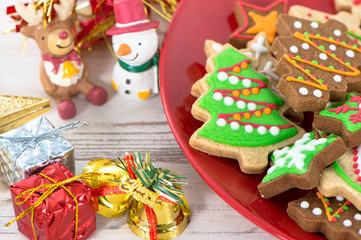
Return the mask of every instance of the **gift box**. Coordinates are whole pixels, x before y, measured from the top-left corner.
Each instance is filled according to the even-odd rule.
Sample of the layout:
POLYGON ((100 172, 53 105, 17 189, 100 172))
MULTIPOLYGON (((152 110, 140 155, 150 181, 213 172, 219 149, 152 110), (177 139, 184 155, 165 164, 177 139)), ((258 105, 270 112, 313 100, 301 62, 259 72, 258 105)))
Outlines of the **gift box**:
POLYGON ((91 194, 91 188, 84 183, 77 181, 71 172, 58 162, 55 162, 42 170, 42 171, 14 184, 10 187, 13 204, 19 231, 25 235, 30 239, 45 240, 58 240, 85 239, 90 236, 96 227, 96 221, 95 212, 90 204, 91 194))
POLYGON ((46 117, 41 116, 17 128, 0 135, 0 171, 2 179, 10 185, 29 176, 35 172, 39 171, 43 168, 57 160, 74 173, 73 146, 63 137, 59 133, 49 121, 46 117))

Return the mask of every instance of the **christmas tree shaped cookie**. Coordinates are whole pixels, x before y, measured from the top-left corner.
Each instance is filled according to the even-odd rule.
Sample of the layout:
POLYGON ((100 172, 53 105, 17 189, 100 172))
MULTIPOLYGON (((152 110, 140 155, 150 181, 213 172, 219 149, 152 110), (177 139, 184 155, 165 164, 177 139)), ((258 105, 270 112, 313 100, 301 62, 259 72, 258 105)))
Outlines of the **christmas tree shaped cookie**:
MULTIPOLYGON (((252 64, 252 68, 256 71, 268 77, 274 81, 272 82, 276 82, 280 79, 274 72, 274 68, 277 64, 277 60, 273 57, 271 52, 269 43, 268 43, 266 34, 264 32, 260 32, 255 36, 253 40, 249 41, 247 44, 247 48, 243 48, 238 51, 243 54, 248 56, 253 59, 252 64)), ((216 42, 212 40, 206 40, 204 49, 207 57, 211 57, 210 56, 220 52, 224 46, 220 43, 216 42)), ((194 96, 199 97, 201 93, 197 91, 199 90, 197 85, 201 83, 199 81, 193 85, 192 94, 194 96)))
POLYGON ((346 100, 338 104, 331 106, 324 110, 320 112, 315 114, 314 124, 316 128, 325 131, 330 132, 342 136, 345 143, 348 147, 353 147, 361 144, 361 96, 354 94, 349 94, 346 96, 346 100))
MULTIPOLYGON (((341 22, 346 25, 349 31, 346 33, 350 36, 361 35, 360 22, 360 18, 357 16, 348 12, 344 11, 337 12, 336 14, 331 14, 313 9, 304 6, 298 5, 294 5, 289 8, 288 14, 292 16, 320 23, 324 23, 331 19, 334 19, 341 22)), ((358 40, 355 41, 358 42, 358 40)))
POLYGON ((328 166, 347 151, 347 149, 341 138, 333 134, 315 139, 315 132, 305 133, 302 139, 296 141, 294 145, 273 152, 271 158, 273 165, 268 169, 267 174, 262 181, 258 188, 262 197, 269 198, 292 188, 309 189, 315 188, 318 183, 320 175, 324 168, 328 166))
POLYGON ((242 171, 248 173, 261 173, 268 164, 268 154, 274 150, 290 144, 301 137, 304 131, 285 119, 282 114, 287 108, 282 99, 275 95, 267 86, 267 78, 251 69, 251 59, 236 50, 229 45, 225 45, 221 50, 208 58, 206 68, 208 73, 196 85, 201 95, 194 104, 192 108, 192 113, 195 118, 206 123, 190 137, 190 145, 196 149, 218 156, 233 158, 238 160, 242 171))
POLYGON ((292 108, 298 111, 319 111, 323 110, 328 101, 337 101, 342 100, 347 91, 355 91, 361 89, 361 76, 358 67, 361 63, 361 48, 351 40, 347 35, 347 30, 346 26, 335 20, 330 20, 323 24, 316 22, 309 21, 291 16, 282 14, 278 19, 276 26, 278 30, 279 37, 277 37, 272 46, 273 52, 280 61, 276 67, 275 72, 282 77, 277 86, 278 90, 287 98, 292 108))
POLYGON ((27 122, 36 117, 39 116, 50 109, 50 99, 41 98, 27 97, 4 95, 0 95, 0 117, 1 121, 0 128, 0 134, 22 125, 27 122))
POLYGON ((361 239, 361 212, 354 207, 351 203, 342 197, 330 198, 323 197, 319 192, 311 192, 304 197, 289 203, 287 210, 289 216, 305 231, 315 233, 319 232, 324 234, 328 240, 339 240, 343 239, 346 240, 361 239))
POLYGON ((357 146, 349 149, 350 150, 331 165, 331 166, 324 170, 321 176, 320 181, 318 188, 320 192, 324 195, 328 197, 336 196, 340 196, 344 197, 354 204, 361 211, 361 151, 361 145, 357 146))

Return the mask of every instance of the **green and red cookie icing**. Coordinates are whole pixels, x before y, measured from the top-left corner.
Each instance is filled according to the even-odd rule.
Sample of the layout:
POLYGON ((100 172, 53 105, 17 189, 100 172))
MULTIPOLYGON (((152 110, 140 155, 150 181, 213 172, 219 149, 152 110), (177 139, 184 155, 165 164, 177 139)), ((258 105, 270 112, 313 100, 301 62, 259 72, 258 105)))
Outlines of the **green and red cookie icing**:
POLYGON ((267 86, 267 78, 253 70, 250 66, 251 60, 246 56, 232 48, 228 48, 213 58, 216 70, 207 77, 206 81, 209 85, 209 90, 199 101, 199 106, 207 110, 211 114, 211 119, 199 130, 198 135, 209 139, 213 141, 234 146, 242 146, 246 147, 265 146, 280 142, 296 135, 298 131, 293 124, 282 118, 278 110, 284 103, 282 99, 274 94, 267 86))
POLYGON ((343 122, 344 125, 349 132, 355 132, 361 129, 361 97, 355 94, 348 94, 346 97, 346 101, 344 102, 339 103, 328 108, 320 112, 318 115, 332 118, 337 119, 343 122))

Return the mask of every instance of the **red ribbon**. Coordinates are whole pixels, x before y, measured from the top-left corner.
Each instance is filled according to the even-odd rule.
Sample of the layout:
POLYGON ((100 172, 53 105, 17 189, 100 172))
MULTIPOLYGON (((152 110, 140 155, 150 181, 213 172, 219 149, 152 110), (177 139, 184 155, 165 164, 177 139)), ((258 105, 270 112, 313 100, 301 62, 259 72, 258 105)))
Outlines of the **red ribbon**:
POLYGON ((81 60, 77 53, 74 51, 73 51, 66 56, 61 58, 52 58, 50 55, 46 54, 41 54, 42 59, 45 61, 49 61, 52 63, 54 67, 52 71, 55 75, 56 73, 57 75, 60 65, 61 64, 67 61, 77 61, 75 62, 79 65, 81 64, 81 60))
MULTIPOLYGON (((154 210, 150 207, 148 205, 144 204, 144 207, 145 209, 148 222, 149 230, 150 240, 157 240, 157 229, 156 231, 157 221, 156 216, 154 210)), ((130 177, 136 179, 137 177, 132 168, 133 167, 135 167, 133 155, 131 154, 129 154, 124 157, 124 161, 128 171, 130 177)))

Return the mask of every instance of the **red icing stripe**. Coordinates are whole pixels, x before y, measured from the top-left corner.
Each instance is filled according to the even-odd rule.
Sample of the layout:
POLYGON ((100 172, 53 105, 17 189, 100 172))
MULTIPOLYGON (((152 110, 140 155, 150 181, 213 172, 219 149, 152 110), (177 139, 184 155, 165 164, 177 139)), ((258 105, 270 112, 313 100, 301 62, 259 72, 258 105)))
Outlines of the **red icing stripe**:
POLYGON ((268 6, 264 8, 247 3, 240 1, 238 1, 238 5, 243 17, 244 17, 245 23, 243 27, 239 30, 233 33, 232 36, 232 37, 237 38, 249 39, 250 40, 254 38, 255 36, 244 35, 240 35, 241 31, 242 32, 249 27, 249 20, 248 15, 245 10, 244 7, 249 7, 261 12, 265 12, 269 11, 277 5, 282 3, 284 4, 283 13, 287 13, 287 0, 279 0, 274 2, 268 6))

